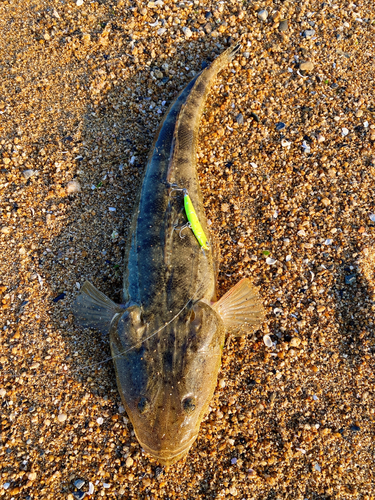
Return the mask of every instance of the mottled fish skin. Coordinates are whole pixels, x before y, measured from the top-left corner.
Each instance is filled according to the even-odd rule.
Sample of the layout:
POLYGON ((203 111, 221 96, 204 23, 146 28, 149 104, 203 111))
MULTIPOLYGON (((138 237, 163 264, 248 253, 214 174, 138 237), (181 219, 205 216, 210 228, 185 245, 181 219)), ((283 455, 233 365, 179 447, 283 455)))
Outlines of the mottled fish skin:
POLYGON ((203 252, 191 230, 185 230, 182 239, 174 227, 186 223, 183 207, 183 193, 171 190, 171 184, 187 189, 205 233, 210 241, 196 169, 196 153, 199 124, 206 98, 218 72, 229 64, 239 47, 234 47, 227 50, 193 80, 179 96, 165 117, 147 165, 138 206, 134 213, 124 281, 124 301, 135 305, 132 315, 120 321, 117 329, 112 329, 111 342, 117 376, 118 386, 138 439, 145 450, 156 457, 161 463, 168 464, 177 460, 186 453, 196 438, 199 427, 215 388, 221 360, 221 350, 224 340, 225 330, 219 315, 203 302, 210 303, 215 293, 215 276, 212 252, 203 252), (124 355, 119 354, 138 342, 140 346, 124 355))
POLYGON ((97 328, 109 335, 119 391, 137 437, 144 450, 163 464, 171 464, 185 455, 197 437, 199 428, 215 389, 221 362, 222 348, 226 331, 236 334, 244 325, 258 325, 263 317, 263 308, 259 300, 258 292, 245 277, 217 302, 211 303, 215 298, 215 275, 213 253, 210 249, 203 252, 192 230, 186 229, 181 237, 177 228, 186 222, 183 190, 187 190, 210 247, 210 240, 196 170, 196 150, 199 124, 207 94, 219 71, 228 65, 238 50, 237 46, 227 50, 190 82, 170 107, 161 125, 150 154, 131 225, 125 259, 124 288, 124 306, 117 305, 87 281, 73 305, 74 312, 81 325, 97 328))

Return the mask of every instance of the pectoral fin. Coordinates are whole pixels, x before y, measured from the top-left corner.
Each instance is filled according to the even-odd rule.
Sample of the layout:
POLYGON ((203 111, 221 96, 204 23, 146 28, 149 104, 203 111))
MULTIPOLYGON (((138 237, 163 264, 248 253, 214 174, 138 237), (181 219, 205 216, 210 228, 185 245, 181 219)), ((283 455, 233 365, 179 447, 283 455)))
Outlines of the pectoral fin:
POLYGON ((86 281, 82 287, 80 295, 76 299, 73 304, 73 312, 79 324, 84 327, 94 328, 104 333, 108 334, 113 318, 119 313, 123 313, 124 309, 112 301, 104 294, 94 287, 90 282, 86 281))
POLYGON ((239 336, 255 329, 263 320, 265 312, 259 296, 258 289, 251 284, 249 278, 244 278, 228 291, 219 301, 212 305, 213 309, 217 312, 222 319, 228 332, 239 336))

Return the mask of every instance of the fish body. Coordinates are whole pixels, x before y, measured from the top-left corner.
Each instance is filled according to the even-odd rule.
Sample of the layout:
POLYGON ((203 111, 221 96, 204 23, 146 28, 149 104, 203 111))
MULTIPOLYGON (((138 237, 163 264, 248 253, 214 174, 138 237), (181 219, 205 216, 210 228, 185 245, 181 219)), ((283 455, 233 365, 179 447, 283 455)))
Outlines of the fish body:
POLYGON ((196 156, 198 129, 206 97, 219 71, 227 66, 238 50, 239 46, 228 49, 191 81, 171 105, 163 120, 151 151, 133 217, 126 250, 123 289, 124 303, 120 307, 86 281, 74 305, 75 315, 83 326, 94 327, 109 334, 118 388, 136 435, 144 450, 163 464, 170 464, 185 456, 196 438, 216 386, 225 334, 229 331, 237 332, 245 325, 249 331, 263 319, 263 309, 256 290, 247 279, 242 280, 217 302, 215 264, 196 169, 196 156), (189 210, 195 216, 194 223, 203 239, 202 248, 196 233, 188 227, 182 234, 179 228, 188 222, 189 210), (190 206, 184 205, 184 198, 188 192, 190 206))

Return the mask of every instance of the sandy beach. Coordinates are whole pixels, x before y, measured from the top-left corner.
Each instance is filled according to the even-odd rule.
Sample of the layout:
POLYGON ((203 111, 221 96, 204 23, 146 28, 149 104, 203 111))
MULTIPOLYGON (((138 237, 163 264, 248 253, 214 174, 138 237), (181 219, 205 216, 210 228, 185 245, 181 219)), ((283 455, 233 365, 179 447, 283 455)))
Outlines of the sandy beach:
POLYGON ((0 404, 0 497, 5 499, 42 500, 106 499, 375 500, 375 374, 374 314, 375 310, 375 106, 374 89, 375 23, 374 4, 370 0, 284 1, 174 1, 4 0, 0 2, 0 404), (70 307, 86 279, 117 303, 121 302, 123 258, 133 207, 156 130, 168 106, 189 81, 229 45, 241 42, 243 48, 228 69, 220 74, 207 101, 200 129, 198 160, 200 182, 211 233, 220 248, 219 297, 244 276, 259 287, 267 315, 258 332, 226 340, 217 389, 197 440, 187 457, 170 467, 163 467, 141 450, 118 394, 108 338, 96 331, 79 328, 70 307), (267 334, 273 345, 264 344, 267 334))

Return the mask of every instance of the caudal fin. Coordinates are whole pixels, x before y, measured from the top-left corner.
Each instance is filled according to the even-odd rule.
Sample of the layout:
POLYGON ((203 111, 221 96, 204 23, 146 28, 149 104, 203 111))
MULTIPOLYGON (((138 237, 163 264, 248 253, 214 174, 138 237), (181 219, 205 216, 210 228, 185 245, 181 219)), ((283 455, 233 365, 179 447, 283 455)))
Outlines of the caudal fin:
POLYGON ((84 327, 94 328, 104 333, 108 334, 112 320, 116 314, 124 312, 122 308, 111 300, 104 294, 94 287, 90 282, 86 281, 82 287, 80 295, 76 299, 73 304, 73 312, 79 324, 84 327))
POLYGON ((244 278, 228 291, 219 301, 212 305, 213 309, 220 315, 228 332, 239 336, 254 330, 264 319, 265 312, 261 301, 259 295, 257 287, 253 286, 248 278, 244 278))

